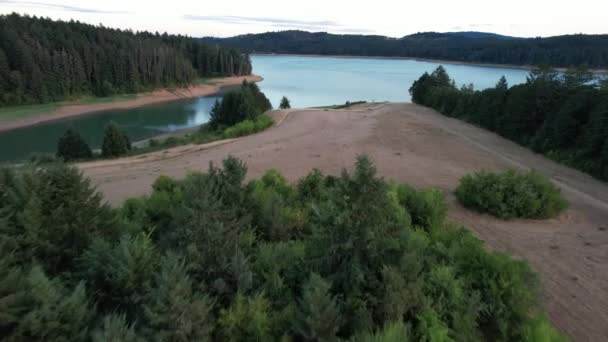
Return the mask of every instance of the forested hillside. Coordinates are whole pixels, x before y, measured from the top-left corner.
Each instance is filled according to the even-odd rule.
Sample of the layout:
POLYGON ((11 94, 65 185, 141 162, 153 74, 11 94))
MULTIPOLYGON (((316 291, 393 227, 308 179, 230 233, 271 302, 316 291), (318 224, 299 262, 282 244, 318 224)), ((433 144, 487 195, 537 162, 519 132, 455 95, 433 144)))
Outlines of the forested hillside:
POLYGON ((216 38, 203 38, 204 41, 240 48, 247 52, 268 53, 374 56, 425 58, 465 62, 522 65, 550 65, 556 67, 566 67, 583 64, 593 68, 608 68, 608 35, 571 35, 542 38, 518 38, 475 32, 435 33, 431 32, 414 34, 397 39, 382 36, 360 35, 338 35, 318 32, 314 33, 302 31, 284 31, 258 34, 251 34, 222 39, 216 38))
POLYGON ((248 57, 235 49, 208 45, 190 37, 144 32, 131 32, 74 22, 55 21, 48 19, 11 14, 0 17, 0 105, 14 105, 55 101, 86 94, 106 96, 118 93, 130 93, 162 86, 180 86, 189 84, 198 77, 251 74, 251 65, 248 57))
POLYGON ((601 179, 608 180, 608 78, 596 79, 590 72, 583 68, 571 69, 562 74, 548 68, 537 69, 531 72, 526 83, 514 86, 509 88, 505 79, 500 79, 495 87, 481 91, 475 91, 472 84, 459 89, 441 66, 431 74, 426 73, 413 84, 410 90, 412 100, 416 103, 431 107, 446 115, 459 118, 493 131, 518 143, 529 147, 552 158, 587 172, 601 179))

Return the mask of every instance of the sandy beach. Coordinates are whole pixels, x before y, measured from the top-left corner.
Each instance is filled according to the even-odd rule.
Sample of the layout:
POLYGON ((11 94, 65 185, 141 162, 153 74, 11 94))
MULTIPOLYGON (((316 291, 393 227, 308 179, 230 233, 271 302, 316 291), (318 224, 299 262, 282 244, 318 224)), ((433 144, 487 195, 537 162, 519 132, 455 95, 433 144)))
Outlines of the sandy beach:
POLYGON ((262 76, 254 75, 240 76, 212 79, 205 84, 195 85, 187 88, 165 89, 158 89, 149 93, 138 94, 135 99, 114 102, 90 104, 82 104, 62 106, 49 113, 44 113, 23 119, 10 120, 0 121, 0 132, 38 124, 46 122, 84 115, 106 110, 121 109, 127 109, 152 104, 183 99, 195 98, 212 95, 221 91, 222 88, 239 85, 244 80, 251 82, 258 82, 263 80, 262 76))

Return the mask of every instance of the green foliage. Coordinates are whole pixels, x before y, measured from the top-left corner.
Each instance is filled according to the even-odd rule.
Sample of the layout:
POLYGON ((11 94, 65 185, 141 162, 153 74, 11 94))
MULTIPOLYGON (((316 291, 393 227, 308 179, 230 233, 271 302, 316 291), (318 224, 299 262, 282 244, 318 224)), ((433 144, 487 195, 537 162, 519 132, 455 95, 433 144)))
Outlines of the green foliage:
POLYGON ((92 308, 87 299, 84 284, 80 283, 70 292, 59 279, 49 279, 39 267, 34 267, 25 278, 25 289, 28 302, 27 309, 22 313, 16 326, 6 336, 9 341, 37 340, 70 341, 88 341, 88 329, 92 316, 92 308))
POLYGON ((303 288, 303 294, 298 306, 298 312, 296 317, 295 328, 297 334, 307 341, 329 341, 336 340, 336 335, 339 330, 341 317, 337 302, 330 292, 331 285, 318 275, 313 273, 303 288))
POLYGON ((555 216, 567 207, 567 202, 562 196, 560 190, 547 178, 533 171, 525 174, 510 170, 499 174, 486 172, 481 172, 463 177, 455 193, 459 201, 465 206, 483 212, 489 213, 502 219, 519 218, 549 218, 555 216))
POLYGON ((279 108, 282 109, 290 109, 291 107, 289 99, 287 97, 283 96, 281 100, 279 108))
MULTIPOLYGON (((245 75, 251 74, 251 63, 249 57, 235 49, 205 44, 195 38, 155 33, 125 31, 77 22, 54 21, 47 18, 14 14, 0 15, 0 106, 55 102, 90 95, 107 97, 119 93, 133 93, 160 87, 186 86, 195 82, 199 77, 245 75)), ((28 115, 11 109, 11 116, 28 115)))
POLYGON ((59 139, 57 147, 57 157, 63 158, 65 161, 69 161, 83 159, 87 159, 92 157, 92 152, 90 147, 78 133, 72 128, 68 128, 62 137, 59 139))
POLYGON ((134 236, 124 235, 117 244, 99 239, 94 242, 89 249, 85 251, 80 259, 79 274, 86 282, 88 286, 97 290, 94 295, 100 311, 107 313, 118 311, 126 313, 129 320, 137 315, 141 305, 145 300, 145 290, 149 285, 156 270, 159 258, 155 246, 147 235, 141 233, 134 236))
POLYGON ((273 319, 270 312, 270 304, 261 294, 254 297, 245 297, 238 293, 233 303, 228 309, 222 311, 219 319, 219 323, 223 339, 229 341, 266 341, 271 340, 271 333, 273 329, 273 319))
POLYGON ((124 315, 111 314, 103 318, 102 326, 93 332, 92 337, 92 342, 141 342, 146 341, 136 334, 134 327, 134 325, 129 325, 124 315))
POLYGON ((550 327, 539 304, 539 282, 525 262, 486 250, 480 241, 465 229, 445 222, 445 203, 439 192, 388 183, 379 177, 371 160, 359 156, 352 172, 345 171, 338 177, 324 175, 316 169, 292 185, 276 169, 246 183, 246 164, 230 156, 218 167, 211 164, 206 172, 191 173, 182 181, 160 176, 149 195, 128 200, 116 211, 100 205, 94 191, 75 169, 59 164, 41 164, 0 171, 0 338, 8 340, 179 341, 202 340, 251 341, 283 340, 308 341, 482 341, 561 340, 561 336, 550 327))
POLYGON ((249 83, 244 80, 239 89, 230 92, 224 95, 221 101, 216 102, 210 114, 210 123, 211 127, 216 128, 224 126, 231 126, 245 120, 254 121, 258 116, 273 108, 270 102, 255 83, 249 83))
POLYGON ((261 115, 252 120, 247 119, 238 123, 233 126, 227 128, 223 133, 225 138, 234 138, 253 134, 261 131, 273 125, 274 123, 273 119, 267 115, 261 115))
POLYGON ((102 203, 102 197, 93 187, 89 179, 83 177, 77 168, 55 163, 42 166, 26 166, 17 171, 6 169, 0 173, 0 238, 8 249, 14 251, 16 258, 25 264, 36 261, 44 268, 45 272, 52 276, 73 271, 77 259, 96 237, 111 238, 115 236, 119 225, 113 213, 107 204, 102 203))
POLYGON ((410 87, 413 102, 433 108, 445 115, 462 119, 490 130, 556 160, 584 171, 601 179, 608 179, 608 160, 603 153, 605 138, 608 133, 608 93, 604 89, 601 82, 584 65, 560 74, 551 68, 543 67, 531 71, 526 83, 508 88, 505 77, 501 78, 494 88, 476 91, 470 86, 457 89, 443 68, 439 68, 431 74, 425 73, 410 87))
POLYGON ((410 336, 409 330, 407 326, 401 321, 394 322, 390 322, 386 323, 384 327, 380 330, 374 333, 365 332, 359 335, 352 339, 353 342, 407 342, 413 340, 410 336))
POLYGON ((193 284, 189 278, 185 264, 174 255, 168 255, 162 259, 159 273, 157 273, 143 311, 147 322, 148 340, 169 341, 203 341, 208 340, 214 327, 213 318, 211 314, 212 304, 209 298, 200 294, 193 288, 193 284))
POLYGON ((117 157, 121 156, 127 153, 131 148, 131 142, 126 133, 121 130, 115 123, 111 122, 106 128, 102 144, 102 156, 106 158, 110 158, 117 157))

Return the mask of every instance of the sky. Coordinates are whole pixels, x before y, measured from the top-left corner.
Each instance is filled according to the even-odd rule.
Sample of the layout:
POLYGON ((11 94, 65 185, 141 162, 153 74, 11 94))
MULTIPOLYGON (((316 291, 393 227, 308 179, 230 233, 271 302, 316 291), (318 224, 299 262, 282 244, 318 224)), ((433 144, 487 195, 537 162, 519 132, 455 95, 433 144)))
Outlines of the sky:
POLYGON ((339 0, 306 0, 302 1, 284 0, 178 0, 162 1, 140 0, 105 0, 101 1, 41 0, 30 1, 12 0, 0 0, 0 14, 15 12, 66 20, 72 19, 87 23, 137 31, 148 30, 199 37, 204 36, 224 37, 242 34, 295 29, 310 31, 322 31, 340 34, 375 34, 398 37, 418 32, 482 31, 524 37, 551 36, 565 34, 582 33, 593 34, 608 33, 608 0, 586 0, 568 1, 564 7, 565 0, 421 0, 415 1, 399 0, 349 1, 339 0))

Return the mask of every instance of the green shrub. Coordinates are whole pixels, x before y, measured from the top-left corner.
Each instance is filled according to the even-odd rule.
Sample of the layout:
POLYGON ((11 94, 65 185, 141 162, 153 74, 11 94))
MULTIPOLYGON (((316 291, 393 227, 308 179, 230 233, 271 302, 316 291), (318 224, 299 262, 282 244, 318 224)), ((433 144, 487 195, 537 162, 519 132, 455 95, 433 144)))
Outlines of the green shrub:
POLYGON ((261 115, 253 120, 246 120, 226 129, 224 132, 224 138, 234 138, 249 135, 263 130, 271 126, 274 122, 270 116, 266 115, 261 115))
POLYGON ((459 201, 465 206, 481 212, 488 213, 503 219, 518 218, 527 218, 538 219, 554 217, 568 206, 560 191, 548 178, 536 172, 522 173, 510 170, 502 173, 481 172, 463 177, 455 193, 459 201))

